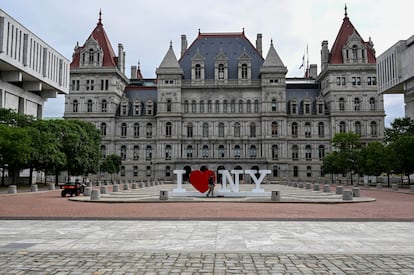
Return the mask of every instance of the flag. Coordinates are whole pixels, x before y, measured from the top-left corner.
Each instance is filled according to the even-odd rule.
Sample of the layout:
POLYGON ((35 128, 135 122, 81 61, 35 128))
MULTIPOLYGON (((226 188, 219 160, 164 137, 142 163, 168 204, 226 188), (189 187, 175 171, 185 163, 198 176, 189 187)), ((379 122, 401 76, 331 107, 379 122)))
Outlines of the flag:
POLYGON ((304 66, 305 58, 305 53, 302 58, 302 63, 299 68, 300 69, 304 66))

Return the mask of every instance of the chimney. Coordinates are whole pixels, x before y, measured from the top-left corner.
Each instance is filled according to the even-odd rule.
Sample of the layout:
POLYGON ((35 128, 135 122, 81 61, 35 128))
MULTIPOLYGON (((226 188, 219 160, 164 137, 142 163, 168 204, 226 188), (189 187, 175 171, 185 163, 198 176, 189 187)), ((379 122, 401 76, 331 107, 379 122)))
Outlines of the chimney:
POLYGON ((187 39, 185 34, 181 35, 181 56, 183 56, 183 55, 187 49, 188 43, 187 44, 187 39))
POLYGON ((321 69, 324 70, 327 65, 329 61, 329 55, 328 42, 329 41, 325 40, 322 42, 321 57, 321 69))
POLYGON ((310 64, 309 73, 309 77, 313 79, 316 79, 317 77, 317 64, 310 64))
POLYGON ((137 66, 133 65, 132 67, 131 65, 131 79, 136 79, 137 77, 137 66))
POLYGON ((260 54, 261 56, 262 54, 262 34, 260 33, 257 34, 256 44, 256 48, 257 50, 260 54))
POLYGON ((123 74, 125 71, 125 65, 124 63, 125 55, 123 46, 120 42, 118 45, 118 68, 123 74))

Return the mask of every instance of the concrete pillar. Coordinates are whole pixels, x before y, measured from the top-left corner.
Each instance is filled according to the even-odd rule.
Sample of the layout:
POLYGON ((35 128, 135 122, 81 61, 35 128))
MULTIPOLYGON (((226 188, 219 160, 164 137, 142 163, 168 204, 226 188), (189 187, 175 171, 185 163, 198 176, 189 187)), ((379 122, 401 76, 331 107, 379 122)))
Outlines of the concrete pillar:
POLYGON ((324 184, 323 188, 323 192, 328 193, 330 192, 330 185, 328 184, 324 184))
POLYGON ((144 188, 144 185, 146 185, 142 182, 139 183, 139 188, 144 188))
POLYGON ((280 202, 281 198, 281 192, 279 191, 272 191, 271 194, 271 201, 273 201, 280 202))
POLYGON ((137 189, 137 182, 136 184, 135 182, 131 184, 131 189, 137 189))
POLYGON ((398 184, 392 184, 392 190, 394 191, 398 191, 398 184))
POLYGON ((299 183, 298 186, 300 188, 304 188, 304 184, 303 183, 299 183))
POLYGON ((293 185, 293 187, 298 187, 298 186, 297 182, 294 182, 293 185))
POLYGON ((123 190, 129 190, 129 184, 125 182, 123 185, 123 190))
POLYGON ((100 190, 96 189, 93 189, 91 193, 90 201, 91 200, 93 201, 100 200, 100 190))
POLYGON ((353 200, 353 195, 352 191, 348 190, 344 190, 343 193, 343 200, 350 201, 348 200, 353 200))
POLYGON ((31 186, 31 192, 38 192, 38 185, 34 184, 32 185, 31 186))
POLYGON ((410 191, 413 192, 414 192, 414 185, 410 185, 410 191))
POLYGON ((55 184, 53 183, 49 183, 48 186, 48 190, 55 190, 55 184))
POLYGON ((337 186, 336 189, 336 194, 343 194, 343 190, 344 192, 343 187, 344 186, 337 186))
POLYGON ((319 184, 314 184, 313 187, 313 191, 320 191, 320 187, 319 184))
POLYGON ((113 192, 119 192, 119 185, 118 184, 114 184, 113 187, 113 192))
POLYGON ((107 186, 101 186, 100 189, 100 193, 103 194, 107 194, 107 186))
POLYGON ((377 183, 376 188, 378 189, 382 189, 382 183, 377 183))
POLYGON ((91 194, 92 188, 90 187, 85 187, 83 195, 86 196, 91 196, 91 194))
POLYGON ((168 191, 164 190, 160 190, 160 195, 159 199, 162 200, 168 200, 168 191))
POLYGON ((9 185, 8 189, 8 193, 10 194, 14 194, 17 193, 17 189, 16 185, 9 185))
POLYGON ((307 183, 306 182, 305 187, 307 190, 311 190, 312 186, 311 183, 307 183))
POLYGON ((353 197, 360 197, 360 189, 357 187, 353 187, 355 188, 352 188, 353 197))

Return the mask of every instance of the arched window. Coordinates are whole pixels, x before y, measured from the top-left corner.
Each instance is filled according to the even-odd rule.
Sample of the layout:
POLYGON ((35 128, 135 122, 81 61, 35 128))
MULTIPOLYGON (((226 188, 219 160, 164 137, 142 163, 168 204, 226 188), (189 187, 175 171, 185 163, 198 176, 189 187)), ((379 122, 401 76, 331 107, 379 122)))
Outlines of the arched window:
POLYGON ((355 133, 359 135, 360 136, 362 135, 362 131, 361 122, 357 121, 356 123, 355 121, 355 133))
POLYGON ((121 160, 126 160, 126 146, 124 145, 122 145, 120 149, 120 152, 121 160))
POLYGON ((216 100, 215 103, 215 112, 218 113, 220 112, 220 104, 219 100, 216 100))
POLYGON ((187 137, 189 137, 189 138, 193 137, 193 125, 190 121, 188 124, 187 122, 187 137))
POLYGON ((137 145, 136 144, 133 148, 133 160, 139 160, 139 146, 137 145))
POLYGON ((165 135, 168 137, 171 137, 172 133, 172 124, 171 122, 167 122, 166 125, 165 131, 165 135))
POLYGON ((202 99, 199 104, 201 105, 199 107, 200 111, 199 109, 200 113, 204 113, 204 109, 205 105, 204 107, 204 102, 202 99))
POLYGON ((171 145, 166 145, 165 148, 165 160, 171 160, 171 153, 172 149, 171 145))
POLYGON ((248 79, 248 67, 246 63, 243 63, 241 66, 241 73, 242 79, 248 79))
POLYGON ((293 168, 293 177, 298 177, 299 173, 298 172, 298 168, 299 167, 295 166, 293 168))
POLYGON ((101 135, 104 136, 108 135, 107 134, 107 127, 106 123, 101 123, 100 127, 101 131, 101 135))
POLYGON ((241 154, 241 152, 240 145, 235 145, 234 148, 234 158, 240 158, 241 154))
POLYGON ((251 111, 251 101, 249 100, 247 100, 246 105, 246 112, 250 113, 251 111))
POLYGON ((250 137, 256 137, 256 124, 253 122, 251 122, 250 125, 250 137))
POLYGON ((152 158, 152 146, 148 145, 146 148, 146 160, 151 160, 152 158))
POLYGON ((120 169, 120 174, 122 177, 125 176, 125 166, 121 166, 120 169))
POLYGON ((134 137, 139 137, 140 135, 140 127, 139 123, 134 123, 134 137))
POLYGON ((195 79, 197 80, 201 79, 201 66, 200 64, 196 64, 195 67, 195 79))
POLYGON ((277 108, 276 99, 272 99, 271 104, 271 108, 272 112, 275 112, 277 110, 276 106, 277 108))
POLYGON ((312 150, 310 145, 306 145, 305 148, 305 157, 307 161, 312 160, 312 150))
POLYGON ((78 108, 79 104, 78 100, 74 100, 72 104, 73 110, 73 112, 78 112, 78 108))
POLYGON ((318 125, 318 136, 322 138, 324 137, 324 124, 323 122, 319 122, 318 125))
POLYGON ((94 61, 94 50, 93 49, 89 49, 89 63, 93 63, 94 61))
POLYGON ((293 122, 291 126, 291 129, 292 137, 298 137, 298 124, 295 122, 293 122))
POLYGON ((355 98, 354 101, 354 109, 355 111, 359 111, 360 109, 360 99, 359 98, 355 98))
POLYGON ((298 160, 298 147, 297 145, 293 145, 292 148, 292 160, 298 160))
POLYGON ((147 123, 146 130, 146 137, 148 138, 152 138, 152 125, 151 123, 147 123))
POLYGON ((311 166, 307 166, 306 170, 307 168, 307 172, 305 173, 307 173, 307 177, 312 177, 312 171, 311 166))
POLYGON ((376 102, 375 97, 374 99, 373 97, 369 99, 370 106, 370 110, 372 111, 376 110, 376 102))
POLYGON ((188 113, 189 111, 189 103, 186 99, 184 102, 184 113, 188 113))
POLYGON ((225 152, 224 145, 219 145, 218 150, 218 157, 220 158, 224 158, 225 156, 225 152))
POLYGON ((274 137, 278 135, 278 123, 276 122, 272 122, 271 127, 271 131, 272 137, 274 137))
POLYGON ((243 101, 241 100, 239 100, 239 113, 242 113, 243 111, 243 101))
POLYGON ((218 126, 218 136, 220 137, 224 137, 224 129, 225 131, 224 127, 224 123, 220 122, 218 126))
POLYGON ((207 105, 207 112, 210 113, 212 112, 212 101, 210 100, 208 100, 207 105))
POLYGON ((259 112, 259 100, 255 100, 254 103, 254 112, 257 113, 259 112))
POLYGON ((166 166, 165 169, 165 175, 166 177, 170 177, 171 175, 171 167, 170 166, 166 166))
POLYGON ((341 133, 345 133, 346 131, 346 125, 344 121, 341 121, 339 124, 339 132, 341 133))
POLYGON ((122 123, 121 126, 121 137, 126 137, 127 135, 127 125, 126 123, 122 123))
POLYGON ((353 45, 352 48, 352 56, 354 60, 355 58, 355 61, 358 57, 358 47, 355 45, 353 45))
POLYGON ((92 112, 93 103, 92 100, 88 100, 87 103, 87 112, 92 112))
POLYGON ((191 104, 192 108, 192 113, 196 113, 197 109, 196 107, 197 107, 196 101, 194 100, 192 100, 192 106, 191 104))
POLYGON ((305 136, 306 138, 310 138, 311 136, 311 123, 309 122, 305 122, 305 136))
POLYGON ((318 149, 320 150, 318 150, 319 154, 319 159, 321 159, 325 157, 325 147, 324 145, 320 145, 318 149))
POLYGON ((370 124, 371 130, 371 135, 372 137, 376 137, 377 135, 377 123, 374 121, 373 120, 370 124))
POLYGON ((105 145, 101 145, 100 148, 100 154, 102 159, 105 159, 106 157, 106 147, 105 145))
POLYGON ((106 100, 102 100, 101 105, 101 111, 106 113, 107 111, 107 101, 106 100))
POLYGON ((230 109, 233 114, 235 111, 235 100, 231 100, 230 105, 230 109))
POLYGON ((226 113, 227 111, 227 106, 228 108, 227 104, 228 106, 227 101, 228 100, 224 100, 223 103, 223 112, 226 113))
POLYGON ((187 158, 192 158, 193 156, 193 150, 192 145, 188 145, 186 149, 186 152, 187 158))
POLYGON ((209 135, 209 127, 208 123, 203 123, 202 128, 202 133, 203 137, 208 137, 209 135))
POLYGON ((172 110, 172 103, 170 99, 168 99, 166 103, 166 110, 167 112, 171 112, 172 110))
POLYGON ((344 111, 345 109, 345 102, 344 98, 339 98, 339 109, 340 111, 344 111))
POLYGON ((236 122, 234 125, 234 137, 240 137, 241 132, 240 131, 240 127, 241 127, 239 122, 236 122))
POLYGON ((202 157, 204 158, 208 158, 209 156, 209 150, 208 145, 203 145, 202 150, 202 157))
POLYGON ((224 66, 223 64, 219 64, 218 67, 218 79, 222 79, 220 80, 224 79, 224 66))
POLYGON ((256 158, 257 156, 257 149, 255 145, 251 145, 250 148, 250 158, 256 158))
POLYGON ((272 158, 273 160, 277 160, 278 158, 279 152, 278 145, 272 145, 272 158))

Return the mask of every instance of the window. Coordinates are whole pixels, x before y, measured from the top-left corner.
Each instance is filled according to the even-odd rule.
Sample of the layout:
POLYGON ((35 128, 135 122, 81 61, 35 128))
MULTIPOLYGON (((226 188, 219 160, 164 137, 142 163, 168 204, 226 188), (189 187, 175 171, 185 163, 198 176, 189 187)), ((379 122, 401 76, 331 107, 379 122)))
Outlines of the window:
POLYGON ((101 111, 106 113, 107 111, 107 101, 106 100, 102 100, 101 107, 101 111))
POLYGON ((256 100, 254 102, 254 112, 257 113, 259 112, 259 102, 260 101, 256 100))
POLYGON ((243 111, 243 101, 241 100, 239 100, 239 113, 242 113, 243 111))
POLYGON ((146 166, 146 176, 149 177, 150 177, 152 173, 151 168, 151 166, 146 166))
POLYGON ((204 107, 204 102, 202 99, 200 102, 200 107, 199 105, 200 111, 200 113, 204 113, 204 109, 205 105, 204 107))
POLYGON ((274 112, 277 110, 276 107, 277 106, 276 103, 276 99, 272 99, 271 104, 271 111, 274 112))
POLYGON ((311 123, 309 122, 305 122, 305 136, 306 138, 310 138, 311 136, 311 123))
POLYGON ((376 110, 376 103, 375 98, 370 98, 369 101, 370 106, 370 110, 372 111, 376 110))
POLYGON ((324 104, 320 103, 318 105, 318 114, 323 114, 324 112, 324 104))
POLYGON ((170 99, 168 99, 166 103, 166 110, 167 112, 171 112, 172 110, 172 103, 170 99))
POLYGON ((278 123, 276 122, 272 122, 271 127, 271 133, 272 137, 274 137, 278 135, 278 123))
POLYGON ((230 105, 230 109, 233 114, 235 111, 235 100, 231 100, 230 105))
POLYGON ((223 64, 219 64, 218 67, 218 79, 222 80, 223 78, 224 80, 224 66, 223 64))
POLYGON ((171 137, 172 133, 172 124, 171 122, 167 122, 166 124, 165 133, 166 137, 171 137))
POLYGON ((250 148, 250 158, 256 158, 257 156, 257 150, 255 145, 251 145, 250 148))
POLYGON ((305 148, 305 156, 306 160, 310 161, 311 159, 312 161, 312 152, 311 147, 310 145, 306 145, 305 148))
POLYGON ((191 109, 192 107, 192 113, 196 113, 197 111, 197 104, 195 100, 192 100, 191 109))
POLYGON ((273 171, 272 169, 273 173, 273 177, 278 177, 279 175, 279 169, 281 169, 277 166, 273 166, 273 171))
POLYGON ((376 85, 376 77, 368 77, 367 79, 367 83, 369 86, 374 85, 376 85))
POLYGON ((293 122, 291 126, 291 131, 292 137, 298 137, 298 124, 295 122, 293 122))
POLYGON ((192 145, 188 145, 186 149, 186 154, 187 158, 192 158, 193 156, 193 150, 192 145))
POLYGON ((90 49, 89 52, 89 63, 93 63, 94 61, 94 53, 93 49, 90 49))
POLYGON ((339 77, 337 77, 337 85, 340 86, 345 86, 346 82, 345 81, 345 77, 341 76, 339 77))
POLYGON ((202 150, 202 157, 204 158, 208 158, 209 156, 209 149, 207 145, 203 145, 202 150))
POLYGON ((148 145, 146 148, 146 159, 147 161, 152 159, 152 146, 148 145))
POLYGON ((220 112, 220 103, 217 99, 215 102, 215 112, 218 113, 220 112))
POLYGON ((71 89, 74 90, 79 91, 80 87, 80 81, 78 80, 72 80, 72 85, 71 89))
POLYGON ((293 145, 292 148, 292 160, 298 160, 298 147, 297 145, 293 145))
POLYGON ((218 136, 220 137, 224 137, 224 129, 225 131, 224 127, 224 123, 220 122, 218 126, 218 136))
POLYGON ((126 160, 126 146, 124 145, 122 145, 120 149, 120 152, 121 160, 126 160))
POLYGON ((184 113, 188 113, 189 111, 189 103, 186 99, 184 102, 184 113))
POLYGON ((227 100, 224 100, 223 103, 223 112, 226 113, 227 113, 227 107, 228 103, 227 105, 227 100))
POLYGON ((212 101, 210 100, 208 100, 207 105, 207 112, 210 113, 212 112, 212 101))
POLYGON ((292 102, 291 105, 291 112, 292 114, 296 114, 297 112, 297 106, 296 102, 292 102))
POLYGON ((148 138, 152 138, 152 125, 151 123, 147 123, 146 130, 146 137, 148 138))
POLYGON ((219 145, 218 150, 218 157, 220 158, 224 158, 225 156, 225 152, 224 145, 219 145))
POLYGON ((93 105, 92 100, 88 100, 87 103, 87 112, 92 112, 92 107, 93 105))
POLYGON ((135 145, 133 148, 133 160, 139 160, 139 146, 135 145))
POLYGON ((73 106, 72 105, 73 109, 73 112, 78 112, 78 110, 79 102, 76 100, 74 100, 72 104, 73 106))
POLYGON ((239 145, 235 145, 234 148, 234 158, 240 158, 241 154, 241 149, 239 145))
POLYGON ((100 150, 101 158, 104 159, 106 158, 106 147, 105 145, 101 145, 100 148, 100 150))
POLYGON ((374 121, 372 121, 370 125, 371 129, 371 135, 372 137, 376 137, 377 135, 377 123, 374 121))
POLYGON ((251 101, 249 100, 247 100, 246 105, 246 112, 250 113, 251 111, 251 101))
POLYGON ((171 160, 171 153, 172 149, 171 145, 166 145, 165 148, 165 160, 171 160))
POLYGON ((102 136, 106 136, 107 132, 107 128, 106 123, 101 123, 100 130, 101 130, 101 134, 102 136))
POLYGON ((307 166, 306 170, 307 168, 307 172, 305 173, 307 173, 307 177, 312 177, 312 171, 311 166, 307 166))
POLYGON ((121 166, 120 169, 120 174, 121 176, 125 176, 125 166, 121 166))
POLYGON ((355 61, 358 57, 358 53, 357 55, 358 52, 358 49, 356 45, 353 45, 352 48, 352 56, 355 61))
POLYGON ((126 137, 127 135, 127 125, 126 123, 122 123, 121 126, 121 137, 126 137))
POLYGON ((140 115, 141 113, 141 103, 140 101, 136 101, 135 103, 134 101, 134 115, 140 115))
POLYGON ((355 98, 354 101, 354 110, 356 111, 360 111, 360 100, 359 98, 355 98))
POLYGON ((240 132, 240 127, 241 127, 239 122, 236 122, 234 125, 234 137, 240 137, 241 131, 240 132))
POLYGON ((242 79, 248 79, 248 67, 246 63, 243 63, 241 67, 241 73, 242 79))
POLYGON ((127 115, 127 103, 123 102, 125 103, 122 103, 121 108, 121 115, 127 115))
POLYGON ((272 145, 272 160, 278 160, 279 151, 278 146, 279 145, 272 145))
POLYGON ((133 176, 136 177, 138 176, 138 166, 133 166, 133 176))
POLYGON ((359 77, 352 77, 352 85, 355 85, 353 86, 357 85, 361 85, 361 78, 359 77))
POLYGON ((139 137, 140 133, 140 127, 139 123, 134 123, 134 137, 139 137))
POLYGON ((341 133, 345 133, 346 131, 346 125, 344 121, 341 121, 339 124, 339 132, 341 133))
POLYGON ((192 138, 193 136, 193 125, 190 121, 188 124, 187 122, 187 136, 188 138, 192 138))
POLYGON ((321 138, 325 137, 324 136, 324 124, 323 122, 319 122, 318 125, 318 136, 321 138))
POLYGON ((319 159, 321 159, 325 157, 325 149, 324 145, 320 145, 318 149, 320 150, 318 150, 319 154, 319 159))
POLYGON ((359 135, 360 136, 361 136, 362 132, 361 122, 357 121, 356 123, 355 121, 355 133, 359 135))
POLYGON ((253 122, 251 122, 250 125, 250 137, 256 137, 256 124, 253 122))
POLYGON ((203 137, 208 137, 209 135, 209 127, 208 123, 203 123, 202 128, 202 133, 203 137))
POLYGON ((195 67, 195 79, 197 80, 201 79, 201 66, 200 64, 196 64, 195 67))
POLYGON ((339 98, 339 109, 340 111, 344 111, 345 109, 345 102, 344 98, 339 98))
POLYGON ((86 80, 86 89, 87 91, 92 90, 90 91, 94 90, 94 80, 86 80))
POLYGON ((171 167, 170 166, 166 166, 165 171, 165 175, 166 177, 170 177, 171 175, 171 167))
POLYGON ((304 113, 306 114, 310 114, 311 112, 311 107, 310 103, 305 103, 304 106, 304 113))
POLYGON ((293 168, 293 177, 298 177, 298 168, 299 167, 295 166, 293 168))

